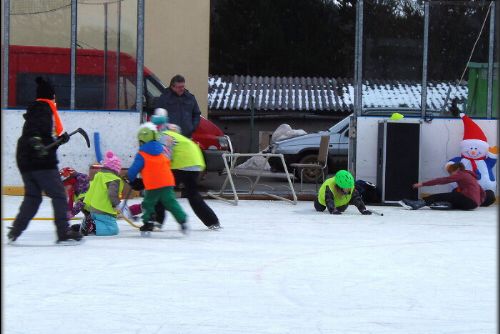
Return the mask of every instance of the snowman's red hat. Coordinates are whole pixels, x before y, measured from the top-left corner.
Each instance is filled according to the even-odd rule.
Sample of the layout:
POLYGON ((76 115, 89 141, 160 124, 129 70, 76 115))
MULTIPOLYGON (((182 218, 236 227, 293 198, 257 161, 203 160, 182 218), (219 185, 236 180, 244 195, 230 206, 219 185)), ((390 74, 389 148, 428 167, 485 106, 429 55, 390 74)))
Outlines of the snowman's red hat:
POLYGON ((468 140, 472 139, 479 140, 486 142, 487 142, 487 138, 482 130, 473 120, 463 113, 460 113, 460 118, 461 116, 464 126, 464 131, 463 140, 468 140))

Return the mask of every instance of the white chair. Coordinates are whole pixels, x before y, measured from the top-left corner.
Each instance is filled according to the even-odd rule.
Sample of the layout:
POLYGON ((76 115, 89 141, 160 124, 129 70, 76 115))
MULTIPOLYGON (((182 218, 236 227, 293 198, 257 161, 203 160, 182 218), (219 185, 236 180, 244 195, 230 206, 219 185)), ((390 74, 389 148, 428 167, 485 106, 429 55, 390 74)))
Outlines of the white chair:
POLYGON ((296 170, 300 171, 300 180, 301 182, 300 191, 302 191, 303 185, 303 181, 304 171, 315 179, 316 191, 318 190, 318 180, 320 173, 317 171, 321 172, 323 183, 325 180, 325 171, 327 167, 328 156, 328 152, 330 136, 326 135, 327 136, 321 136, 319 149, 317 159, 317 161, 312 163, 293 163, 289 166, 294 169, 293 175, 296 175, 296 170))

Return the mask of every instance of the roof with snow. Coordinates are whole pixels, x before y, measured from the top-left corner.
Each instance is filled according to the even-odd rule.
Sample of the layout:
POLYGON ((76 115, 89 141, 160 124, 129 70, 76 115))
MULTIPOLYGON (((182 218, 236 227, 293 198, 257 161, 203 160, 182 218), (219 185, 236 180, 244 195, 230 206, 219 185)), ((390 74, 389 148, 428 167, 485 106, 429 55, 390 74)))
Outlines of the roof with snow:
MULTIPOLYGON (((247 111, 251 109, 251 97, 255 97, 255 110, 260 111, 344 112, 348 113, 353 111, 354 91, 352 79, 315 77, 289 77, 219 76, 215 75, 209 77, 209 83, 208 106, 210 110, 230 111, 234 110, 247 111)), ((405 107, 419 109, 421 104, 421 82, 402 80, 364 80, 363 85, 363 108, 405 107)), ((462 102, 466 100, 468 91, 467 82, 441 82, 429 81, 427 87, 427 109, 441 110, 446 99, 448 108, 451 104, 452 99, 456 98, 462 102)))

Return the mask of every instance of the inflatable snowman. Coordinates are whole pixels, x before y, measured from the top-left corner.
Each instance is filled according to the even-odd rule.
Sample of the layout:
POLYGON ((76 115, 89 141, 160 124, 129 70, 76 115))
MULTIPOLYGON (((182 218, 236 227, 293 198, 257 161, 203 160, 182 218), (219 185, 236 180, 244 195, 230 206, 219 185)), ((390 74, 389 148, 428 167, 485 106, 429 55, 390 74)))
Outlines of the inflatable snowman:
POLYGON ((498 151, 496 146, 490 147, 482 130, 473 120, 461 112, 460 116, 462 119, 464 126, 464 132, 463 139, 460 145, 461 151, 461 156, 450 159, 446 165, 446 167, 452 163, 461 162, 464 164, 466 170, 474 171, 479 183, 484 190, 490 190, 496 193, 496 186, 495 167, 498 155, 497 156, 498 151))

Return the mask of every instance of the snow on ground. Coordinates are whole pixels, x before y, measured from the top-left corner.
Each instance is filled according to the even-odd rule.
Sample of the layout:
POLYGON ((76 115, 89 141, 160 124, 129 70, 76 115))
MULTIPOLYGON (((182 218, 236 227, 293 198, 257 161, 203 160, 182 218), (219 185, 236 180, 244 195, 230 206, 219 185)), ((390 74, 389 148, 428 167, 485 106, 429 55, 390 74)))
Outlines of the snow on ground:
MULTIPOLYGON (((353 206, 344 215, 334 216, 313 211, 312 202, 299 202, 296 206, 280 201, 240 201, 238 207, 214 200, 208 202, 218 215, 224 227, 222 231, 209 231, 195 218, 186 200, 180 199, 181 205, 189 212, 192 231, 189 236, 182 237, 170 215, 165 231, 154 233, 151 238, 141 238, 137 230, 120 220, 121 234, 116 237, 87 237, 83 245, 74 247, 54 246, 55 230, 52 221, 33 221, 18 241, 19 246, 6 246, 6 220, 2 229, 3 267, 3 328, 5 334, 24 333, 171 333, 192 334, 261 333, 327 334, 430 333, 496 333, 497 207, 483 208, 471 212, 419 210, 407 211, 397 207, 377 207, 385 216, 361 216, 353 206)), ((3 217, 14 217, 22 198, 3 196, 3 217)), ((45 198, 37 217, 51 217, 50 201, 45 198)))

